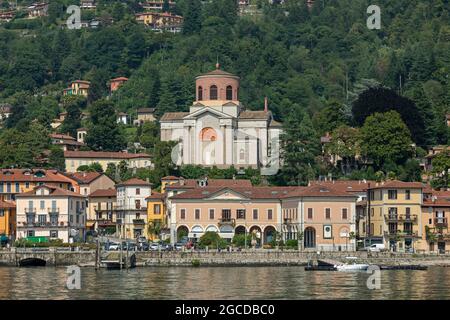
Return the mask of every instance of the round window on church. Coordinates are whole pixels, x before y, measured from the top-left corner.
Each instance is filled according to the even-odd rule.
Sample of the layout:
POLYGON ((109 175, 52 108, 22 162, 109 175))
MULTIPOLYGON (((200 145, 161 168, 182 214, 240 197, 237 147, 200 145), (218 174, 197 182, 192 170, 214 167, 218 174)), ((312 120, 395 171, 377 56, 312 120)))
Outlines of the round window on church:
POLYGON ((200 140, 203 141, 216 141, 217 139, 217 135, 216 131, 212 128, 211 127, 207 127, 202 129, 200 135, 200 140))

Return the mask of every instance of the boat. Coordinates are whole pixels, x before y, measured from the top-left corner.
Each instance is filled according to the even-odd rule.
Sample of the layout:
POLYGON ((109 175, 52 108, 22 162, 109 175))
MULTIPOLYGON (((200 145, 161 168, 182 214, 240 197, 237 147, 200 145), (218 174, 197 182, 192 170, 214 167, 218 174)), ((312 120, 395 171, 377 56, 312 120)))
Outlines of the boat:
POLYGON ((369 264, 360 263, 356 263, 357 257, 346 257, 347 260, 352 260, 352 262, 340 264, 341 265, 334 265, 334 268, 338 271, 365 271, 369 268, 369 264))

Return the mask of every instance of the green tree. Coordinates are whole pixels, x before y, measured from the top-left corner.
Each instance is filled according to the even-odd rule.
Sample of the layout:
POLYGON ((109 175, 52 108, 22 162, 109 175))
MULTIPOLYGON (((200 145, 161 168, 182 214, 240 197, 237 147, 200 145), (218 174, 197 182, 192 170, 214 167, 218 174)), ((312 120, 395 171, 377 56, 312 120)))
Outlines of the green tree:
POLYGON ((312 123, 308 115, 300 110, 293 110, 286 119, 284 123, 284 130, 281 138, 282 156, 283 165, 280 173, 282 181, 289 185, 306 185, 310 180, 315 178, 316 174, 316 165, 315 158, 320 154, 320 145, 319 138, 313 127, 312 123))
POLYGON ((48 164, 50 168, 54 168, 61 171, 65 171, 65 163, 64 152, 62 148, 58 146, 51 146, 50 149, 49 160, 49 164, 48 164))
POLYGON ((432 161, 432 171, 433 177, 431 183, 432 187, 437 189, 448 188, 450 185, 449 177, 450 171, 450 150, 445 150, 434 157, 432 161))
POLYGON ((217 232, 207 231, 200 238, 198 244, 200 248, 205 248, 205 247, 218 249, 216 248, 219 248, 224 249, 227 245, 227 243, 225 239, 221 238, 219 234, 217 232))
POLYGON ((186 0, 186 9, 183 16, 184 17, 183 24, 183 33, 187 35, 195 34, 200 31, 201 27, 202 20, 201 16, 202 10, 202 5, 200 0, 186 0))
POLYGON ((367 118, 361 130, 361 150, 363 155, 373 160, 378 167, 382 167, 386 161, 391 161, 397 164, 403 164, 412 154, 412 142, 408 128, 402 120, 399 114, 395 111, 390 111, 385 113, 375 113, 367 118))
POLYGON ((332 132, 330 142, 326 145, 326 149, 327 153, 331 155, 335 155, 339 156, 342 160, 340 161, 341 167, 341 171, 344 175, 351 173, 352 166, 355 162, 356 156, 360 154, 360 147, 361 143, 358 129, 345 126, 340 126, 332 132))
POLYGON ((85 140, 87 145, 93 150, 100 151, 118 151, 123 150, 126 146, 126 142, 119 126, 116 121, 116 115, 112 103, 108 100, 98 100, 90 106, 90 123, 88 127, 88 132, 85 140))

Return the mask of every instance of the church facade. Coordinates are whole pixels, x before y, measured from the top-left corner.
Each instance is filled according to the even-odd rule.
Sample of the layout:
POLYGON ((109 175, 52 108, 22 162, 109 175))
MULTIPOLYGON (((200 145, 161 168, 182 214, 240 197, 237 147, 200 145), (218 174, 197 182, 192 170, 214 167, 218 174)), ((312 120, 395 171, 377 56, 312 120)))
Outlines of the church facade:
POLYGON ((273 119, 272 113, 268 109, 266 98, 264 110, 256 111, 246 110, 239 100, 239 89, 240 81, 239 77, 222 70, 216 64, 216 70, 196 77, 196 99, 188 112, 174 112, 166 113, 160 118, 161 132, 161 140, 166 141, 175 141, 179 142, 172 152, 172 160, 178 165, 188 165, 216 166, 220 168, 227 168, 233 166, 238 169, 244 169, 249 167, 261 169, 261 173, 266 175, 275 174, 279 164, 279 138, 282 128, 281 124, 273 119))

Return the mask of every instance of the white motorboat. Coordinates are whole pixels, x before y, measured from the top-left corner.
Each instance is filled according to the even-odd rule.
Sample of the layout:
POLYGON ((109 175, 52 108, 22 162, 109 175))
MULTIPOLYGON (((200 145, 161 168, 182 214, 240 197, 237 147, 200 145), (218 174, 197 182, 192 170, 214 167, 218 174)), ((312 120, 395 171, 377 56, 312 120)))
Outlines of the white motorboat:
POLYGON ((356 263, 357 257, 346 257, 346 259, 351 260, 353 260, 353 262, 349 263, 345 263, 340 265, 336 265, 334 266, 337 271, 365 271, 368 269, 369 265, 370 264, 356 263))

